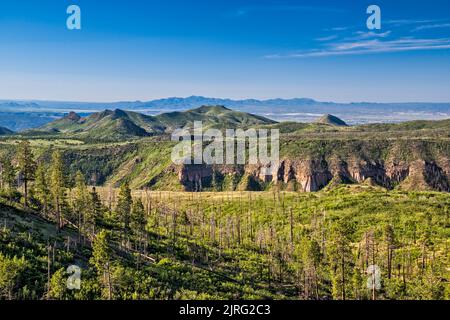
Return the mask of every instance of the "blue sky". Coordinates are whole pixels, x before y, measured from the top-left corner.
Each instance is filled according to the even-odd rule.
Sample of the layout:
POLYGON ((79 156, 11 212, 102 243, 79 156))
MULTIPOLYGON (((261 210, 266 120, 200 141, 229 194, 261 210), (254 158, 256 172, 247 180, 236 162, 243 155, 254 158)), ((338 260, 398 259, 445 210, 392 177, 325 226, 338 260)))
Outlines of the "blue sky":
POLYGON ((113 1, 73 0, 2 0, 0 4, 0 99, 26 99, 94 101, 148 100, 162 97, 199 95, 229 98, 275 98, 308 97, 325 101, 350 102, 363 101, 386 102, 408 102, 413 101, 450 102, 450 4, 449 0, 405 1, 328 1, 324 0, 296 1, 247 1, 225 0, 221 1, 169 0, 160 1, 118 0, 113 1), (66 8, 72 4, 80 5, 82 15, 82 30, 69 31, 66 27, 66 8), (382 13, 382 29, 375 32, 368 30, 366 8, 373 3, 379 5, 382 13))

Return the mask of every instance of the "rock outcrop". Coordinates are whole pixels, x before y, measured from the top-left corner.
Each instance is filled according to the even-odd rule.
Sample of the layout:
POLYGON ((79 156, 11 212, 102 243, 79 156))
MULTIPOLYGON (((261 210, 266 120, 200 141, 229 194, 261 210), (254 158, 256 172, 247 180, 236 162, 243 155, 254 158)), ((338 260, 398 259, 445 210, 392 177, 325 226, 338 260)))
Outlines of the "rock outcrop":
POLYGON ((180 167, 178 171, 179 180, 186 190, 198 191, 211 185, 211 181, 219 177, 232 176, 238 180, 249 177, 262 185, 277 185, 283 187, 290 185, 297 191, 312 192, 318 191, 329 185, 332 180, 341 183, 362 183, 368 179, 375 184, 390 189, 397 188, 411 190, 432 190, 450 192, 449 173, 448 161, 441 160, 441 165, 434 161, 415 160, 408 162, 404 161, 392 160, 385 162, 381 160, 354 159, 326 159, 300 159, 296 160, 286 159, 281 160, 270 175, 263 174, 263 167, 253 165, 242 168, 229 166, 209 166, 203 165, 197 166, 193 165, 180 167))

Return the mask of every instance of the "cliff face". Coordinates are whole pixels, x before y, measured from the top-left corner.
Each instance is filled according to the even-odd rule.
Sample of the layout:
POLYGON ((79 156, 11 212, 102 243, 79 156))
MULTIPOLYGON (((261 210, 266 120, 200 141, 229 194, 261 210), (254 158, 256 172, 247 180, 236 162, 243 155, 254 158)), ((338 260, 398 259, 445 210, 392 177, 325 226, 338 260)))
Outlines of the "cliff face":
MULTIPOLYGON (((450 191, 450 141, 445 138, 439 139, 423 138, 393 139, 352 139, 353 134, 349 137, 312 138, 282 137, 280 145, 280 162, 273 169, 270 175, 263 175, 263 168, 258 165, 187 165, 177 166, 171 161, 172 143, 158 140, 139 144, 128 144, 121 146, 87 149, 69 151, 65 152, 66 163, 77 164, 69 167, 73 176, 77 170, 87 170, 88 181, 93 184, 118 186, 124 181, 129 181, 133 188, 150 188, 154 190, 218 191, 233 190, 267 190, 273 187, 284 190, 304 192, 315 192, 325 188, 330 189, 338 184, 355 183, 368 183, 389 189, 450 191)), ((44 160, 48 161, 50 154, 46 154, 44 160)))
POLYGON ((297 161, 283 160, 272 180, 275 185, 279 182, 288 183, 293 180, 298 184, 300 191, 309 192, 320 190, 329 184, 334 177, 339 181, 346 182, 361 183, 367 179, 371 180, 377 184, 386 188, 391 189, 397 186, 409 189, 420 190, 427 189, 441 191, 450 191, 449 178, 448 174, 435 162, 429 162, 421 160, 417 160, 410 162, 398 161, 386 162, 380 161, 354 160, 332 160, 328 161, 324 160, 319 161, 315 160, 297 161), (410 180, 413 182, 403 185, 403 182, 410 180))
POLYGON ((334 176, 329 165, 326 161, 320 160, 283 160, 275 171, 272 177, 272 182, 276 185, 279 181, 287 184, 291 182, 295 182, 301 191, 308 192, 320 190, 328 184, 334 176))
POLYGON ((212 167, 208 166, 198 165, 200 166, 192 165, 186 166, 181 167, 178 172, 178 176, 180 183, 184 186, 186 190, 193 191, 201 191, 203 188, 203 184, 207 185, 209 181, 213 176, 213 171, 212 167))
POLYGON ((441 159, 439 164, 434 161, 416 160, 408 161, 392 160, 388 161, 360 159, 326 159, 283 159, 274 169, 271 176, 262 175, 262 166, 247 166, 243 168, 200 166, 182 166, 178 171, 179 180, 184 186, 186 190, 198 191, 205 187, 211 186, 211 181, 220 177, 231 176, 236 180, 250 177, 253 180, 261 185, 277 185, 283 188, 293 186, 294 190, 305 192, 313 192, 318 191, 329 185, 332 180, 342 183, 361 183, 369 179, 374 183, 388 189, 398 188, 408 190, 432 190, 450 192, 449 173, 449 160, 441 159))

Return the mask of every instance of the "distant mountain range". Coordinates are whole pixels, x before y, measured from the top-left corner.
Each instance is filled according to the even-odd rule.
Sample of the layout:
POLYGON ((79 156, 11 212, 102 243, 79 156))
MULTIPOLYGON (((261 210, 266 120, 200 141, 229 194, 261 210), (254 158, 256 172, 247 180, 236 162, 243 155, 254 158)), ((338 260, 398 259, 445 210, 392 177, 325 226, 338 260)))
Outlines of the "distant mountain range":
POLYGON ((132 101, 110 102, 105 103, 97 102, 78 102, 56 101, 44 101, 40 100, 24 101, 20 101, 0 100, 0 109, 10 109, 8 110, 19 108, 23 111, 30 108, 45 110, 54 110, 71 108, 73 109, 92 110, 109 108, 110 109, 121 108, 125 109, 152 108, 160 109, 171 108, 192 108, 204 105, 220 105, 237 107, 240 106, 295 106, 306 105, 329 104, 334 104, 331 102, 321 102, 306 98, 280 99, 270 99, 266 100, 248 99, 238 100, 218 98, 212 98, 200 96, 192 96, 184 98, 175 97, 146 101, 132 101))
POLYGON ((228 107, 242 107, 246 108, 253 107, 260 107, 267 110, 267 108, 278 107, 285 111, 287 108, 307 106, 309 107, 326 106, 358 106, 362 107, 379 106, 406 107, 410 107, 429 106, 447 108, 447 112, 450 105, 450 103, 429 103, 425 102, 405 103, 383 103, 363 102, 341 103, 317 101, 309 98, 300 98, 284 99, 280 98, 263 100, 253 99, 234 100, 232 99, 214 98, 199 96, 191 96, 185 98, 175 97, 146 101, 132 101, 110 102, 103 103, 99 102, 78 102, 56 101, 41 101, 37 100, 25 101, 20 101, 0 100, 0 111, 28 111, 31 109, 45 111, 66 110, 68 109, 75 110, 79 109, 85 111, 98 111, 106 109, 115 109, 119 108, 128 110, 141 109, 189 109, 198 107, 204 105, 222 105, 228 107))
POLYGON ((391 123, 415 120, 438 120, 450 118, 450 103, 374 103, 368 102, 346 103, 323 102, 305 98, 260 100, 254 99, 235 100, 231 99, 211 98, 199 96, 193 96, 185 98, 176 97, 149 101, 129 101, 105 103, 43 101, 20 101, 0 100, 0 125, 15 131, 38 127, 66 114, 71 111, 75 111, 83 116, 106 109, 113 110, 117 109, 134 111, 150 115, 155 115, 167 112, 188 110, 205 105, 220 105, 244 112, 252 113, 279 121, 314 122, 324 114, 332 114, 344 119, 347 124, 357 124, 387 122, 391 123))

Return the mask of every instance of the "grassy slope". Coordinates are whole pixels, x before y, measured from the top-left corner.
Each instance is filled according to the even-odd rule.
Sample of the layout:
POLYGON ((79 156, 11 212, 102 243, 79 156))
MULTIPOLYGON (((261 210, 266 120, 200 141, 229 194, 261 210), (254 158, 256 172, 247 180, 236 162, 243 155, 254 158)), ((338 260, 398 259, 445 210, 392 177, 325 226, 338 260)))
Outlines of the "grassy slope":
POLYGON ((444 119, 446 120, 430 121, 422 120, 405 122, 396 124, 371 124, 359 126, 358 128, 363 131, 399 131, 406 130, 406 131, 430 129, 437 130, 437 129, 448 130, 450 129, 450 119, 444 119))
MULTIPOLYGON (((450 277, 445 267, 449 262, 450 227, 449 222, 450 194, 430 192, 387 192, 366 186, 342 186, 333 191, 313 194, 283 193, 251 193, 247 192, 190 194, 186 193, 151 193, 149 199, 144 192, 135 191, 134 195, 152 203, 153 210, 149 217, 148 230, 150 234, 148 246, 149 254, 157 260, 155 264, 141 265, 140 270, 131 272, 133 258, 124 258, 118 251, 115 262, 129 269, 120 272, 124 278, 122 288, 117 289, 117 297, 130 299, 137 296, 132 291, 142 288, 141 298, 164 298, 169 297, 206 299, 215 298, 297 298, 295 271, 301 264, 295 260, 279 266, 276 258, 277 246, 271 249, 273 254, 260 248, 259 237, 251 237, 250 227, 257 234, 276 235, 282 247, 288 248, 290 219, 289 212, 293 211, 295 249, 301 250, 301 238, 305 236, 309 238, 327 242, 328 229, 332 222, 344 217, 351 226, 352 252, 356 258, 361 253, 358 246, 367 231, 374 230, 380 245, 377 261, 386 280, 386 268, 383 256, 383 227, 390 223, 394 228, 396 240, 401 244, 396 248, 393 265, 405 263, 404 256, 412 259, 412 268, 406 276, 407 286, 401 297, 406 298, 416 297, 427 299, 433 297, 424 288, 418 269, 422 251, 421 238, 428 232, 432 233, 433 243, 429 248, 434 270, 445 283, 450 277), (226 245, 225 236, 219 242, 219 230, 213 240, 209 224, 212 218, 227 232, 226 226, 234 223, 239 216, 242 235, 240 243, 236 242, 236 233, 230 245, 226 245), (154 209, 169 206, 177 209, 177 239, 173 241, 173 213, 154 209), (269 280, 266 267, 273 268, 273 278, 269 280), (188 261, 194 252, 197 256, 195 265, 188 261), (314 230, 324 227, 324 238, 314 230)), ((22 277, 22 282, 32 275, 39 280, 30 288, 38 296, 44 293, 46 274, 46 245, 48 236, 58 244, 57 261, 51 272, 77 262, 87 269, 90 249, 65 253, 63 239, 69 235, 77 236, 68 229, 60 236, 56 235, 52 224, 42 219, 7 206, 0 199, 0 218, 7 218, 7 228, 0 231, 0 251, 9 256, 23 256, 31 263, 22 277)), ((380 298, 400 297, 394 286, 403 281, 400 274, 394 272, 393 279, 383 281, 383 288, 378 294, 380 298)), ((329 281, 321 283, 321 296, 331 296, 329 281)), ((92 285, 92 272, 87 272, 85 285, 92 285)), ((95 286, 86 293, 95 297, 99 293, 95 286)), ((326 279, 330 276, 325 272, 322 276, 326 279)))
MULTIPOLYGON (((182 235, 175 244, 168 234, 150 228, 150 234, 148 244, 150 255, 156 262, 141 261, 139 270, 132 268, 136 258, 121 250, 118 245, 119 240, 115 238, 110 242, 113 252, 114 265, 125 283, 115 289, 115 297, 123 299, 136 299, 135 289, 140 288, 149 291, 141 292, 141 299, 213 299, 243 299, 283 298, 282 294, 267 291, 264 285, 255 284, 252 288, 243 282, 228 275, 229 265, 212 270, 200 262, 194 264, 187 259, 192 249, 208 252, 211 258, 217 258, 217 251, 211 246, 205 245, 182 235), (134 284, 129 283, 136 280, 134 284)), ((99 299, 101 291, 95 279, 95 273, 89 265, 89 260, 92 254, 89 241, 86 246, 76 247, 74 243, 78 237, 77 232, 67 227, 60 233, 56 232, 55 224, 40 217, 30 211, 26 212, 19 206, 10 207, 0 196, 0 217, 2 224, 0 231, 0 253, 10 258, 16 257, 25 259, 26 267, 18 278, 16 299, 39 299, 46 295, 47 267, 47 247, 49 243, 55 247, 55 260, 51 267, 51 274, 75 264, 82 268, 82 291, 68 292, 65 299, 99 299), (71 237, 72 249, 66 250, 67 237, 71 237)), ((227 253, 222 253, 221 257, 227 262, 233 258, 227 253)), ((106 228, 115 228, 113 225, 106 228)))

